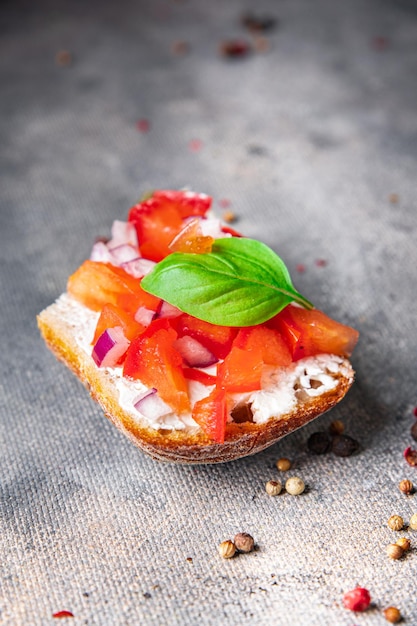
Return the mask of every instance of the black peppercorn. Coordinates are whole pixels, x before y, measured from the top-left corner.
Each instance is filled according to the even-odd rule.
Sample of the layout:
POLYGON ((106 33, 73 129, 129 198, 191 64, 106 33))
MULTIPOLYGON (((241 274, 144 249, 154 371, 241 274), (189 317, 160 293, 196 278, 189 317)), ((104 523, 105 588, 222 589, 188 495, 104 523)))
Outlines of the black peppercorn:
POLYGON ((308 450, 314 454, 323 454, 329 451, 331 445, 331 441, 330 437, 328 433, 324 431, 317 431, 310 436, 307 442, 308 450))
POLYGON ((332 440, 331 450, 336 456, 345 457, 351 456, 353 454, 359 449, 359 443, 354 439, 346 435, 335 435, 332 440))

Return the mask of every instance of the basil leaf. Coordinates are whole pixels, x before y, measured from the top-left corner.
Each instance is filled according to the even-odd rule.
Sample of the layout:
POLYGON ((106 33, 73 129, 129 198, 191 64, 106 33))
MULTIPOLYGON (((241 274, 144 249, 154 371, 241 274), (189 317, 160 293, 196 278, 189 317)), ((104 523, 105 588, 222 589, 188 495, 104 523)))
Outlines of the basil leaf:
POLYGON ((203 254, 181 253, 172 253, 156 265, 152 271, 142 279, 141 285, 146 291, 163 299, 183 311, 200 319, 217 325, 238 326, 249 326, 259 324, 271 318, 291 302, 295 301, 307 308, 312 308, 312 304, 294 289, 289 273, 283 261, 266 245, 256 240, 245 238, 232 237, 215 240, 211 252, 203 254))

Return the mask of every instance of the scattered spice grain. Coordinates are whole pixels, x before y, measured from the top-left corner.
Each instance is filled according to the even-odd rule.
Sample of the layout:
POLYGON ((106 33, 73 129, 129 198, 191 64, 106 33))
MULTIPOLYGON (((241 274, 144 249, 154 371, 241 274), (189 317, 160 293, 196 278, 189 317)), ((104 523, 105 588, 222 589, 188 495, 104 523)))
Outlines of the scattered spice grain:
POLYGON ((404 527, 404 521, 402 517, 398 515, 392 515, 388 520, 388 525, 392 530, 399 531, 403 529, 404 527))
POLYGON ((401 558, 404 554, 404 549, 399 545, 394 543, 388 545, 386 550, 387 552, 388 557, 394 560, 397 560, 401 558))
POLYGON ((354 589, 347 592, 343 595, 343 604, 348 610, 362 612, 368 609, 371 601, 371 597, 369 592, 366 588, 358 587, 354 589))
POLYGON ((307 447, 310 452, 317 455, 322 455, 329 451, 331 444, 331 439, 328 433, 324 431, 318 431, 311 434, 307 442, 307 447))
POLYGON ((239 552, 248 553, 254 551, 254 541, 253 537, 249 534, 245 532, 240 532, 235 535, 234 539, 234 543, 236 548, 239 552))
POLYGON ((285 457, 281 457, 283 458, 278 459, 276 463, 276 466, 279 471, 283 471, 283 472, 287 471, 292 467, 292 463, 291 460, 285 457))
POLYGON ((305 490, 305 485, 304 481, 300 478, 295 476, 288 479, 285 484, 285 488, 288 494, 296 496, 301 495, 305 490))
POLYGON ((282 490, 282 484, 278 481, 273 480, 269 480, 265 485, 265 489, 267 494, 271 496, 275 496, 280 494, 282 490))
POLYGON ((410 480, 406 479, 402 480, 401 480, 398 486, 399 490, 404 494, 409 495, 413 492, 414 488, 413 484, 410 480))
POLYGON ((351 437, 346 435, 341 434, 339 435, 335 435, 332 440, 332 444, 331 449, 333 453, 337 456, 342 457, 348 457, 352 455, 359 450, 359 444, 356 440, 351 437))
POLYGON ((401 621, 402 617, 400 612, 398 608, 391 606, 384 609, 383 613, 386 620, 391 623, 397 623, 401 621))
POLYGON ((396 544, 400 546, 404 551, 405 552, 409 550, 411 546, 411 542, 408 538, 404 537, 400 537, 396 542, 396 544))
POLYGON ((74 617, 74 614, 70 611, 66 610, 62 610, 52 614, 52 617, 57 619, 70 617, 74 617))
POLYGON ((404 453, 404 457, 408 464, 413 467, 417 467, 417 450, 413 449, 410 446, 405 449, 404 453))
POLYGON ((335 420, 330 423, 329 427, 329 431, 331 435, 340 435, 344 433, 345 427, 344 423, 340 420, 335 420))
POLYGON ((218 547, 218 549, 219 553, 222 558, 227 559, 231 558, 235 555, 236 551, 236 547, 234 543, 230 540, 226 540, 221 543, 218 547))
POLYGON ((413 530, 417 530, 417 513, 416 513, 412 515, 409 521, 409 527, 413 530))
POLYGON ((227 223, 232 223, 236 221, 236 216, 234 212, 230 210, 228 210, 223 212, 222 219, 227 223))

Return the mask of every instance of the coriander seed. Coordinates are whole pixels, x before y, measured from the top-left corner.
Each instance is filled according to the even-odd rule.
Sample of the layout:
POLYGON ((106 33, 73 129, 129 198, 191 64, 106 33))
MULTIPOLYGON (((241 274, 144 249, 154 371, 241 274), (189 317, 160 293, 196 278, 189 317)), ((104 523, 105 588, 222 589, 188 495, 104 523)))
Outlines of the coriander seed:
POLYGON ((218 549, 219 553, 222 558, 227 559, 231 558, 235 555, 236 551, 236 547, 234 543, 230 540, 226 540, 221 543, 218 547, 218 549))
POLYGON ((409 522, 409 527, 413 530, 417 530, 417 513, 416 513, 412 515, 409 522))
POLYGON ((395 560, 399 559, 403 556, 404 552, 403 548, 399 545, 395 544, 389 544, 386 549, 388 557, 395 560))
POLYGON ((340 420, 336 420, 332 421, 329 427, 329 430, 330 434, 334 435, 338 435, 343 434, 343 433, 345 429, 344 423, 340 420))
POLYGON ((409 550, 411 546, 411 542, 408 538, 404 537, 400 537, 396 542, 396 545, 399 545, 404 551, 408 551, 409 550))
POLYGON ((409 480, 407 479, 403 479, 405 480, 401 480, 398 486, 399 490, 403 493, 407 495, 411 494, 413 492, 414 486, 413 488, 413 483, 409 480))
POLYGON ((402 517, 398 515, 392 515, 388 520, 388 525, 392 530, 399 531, 403 529, 404 525, 404 521, 402 517))
POLYGON ((253 537, 249 534, 244 532, 240 532, 235 535, 234 539, 234 543, 236 548, 239 552, 248 553, 254 550, 254 541, 253 537))
POLYGON ((401 614, 398 608, 391 606, 386 608, 383 612, 385 618, 388 622, 393 623, 398 623, 402 618, 401 614))
POLYGON ((279 471, 283 471, 283 472, 287 471, 291 468, 292 464, 290 460, 290 459, 283 457, 276 462, 276 466, 279 471))
POLYGON ((285 484, 285 488, 288 494, 296 496, 303 493, 305 489, 305 485, 304 481, 300 478, 295 476, 288 479, 285 484))
POLYGON ((279 495, 281 493, 282 489, 282 484, 278 481, 270 480, 265 484, 265 489, 268 495, 273 496, 279 495))

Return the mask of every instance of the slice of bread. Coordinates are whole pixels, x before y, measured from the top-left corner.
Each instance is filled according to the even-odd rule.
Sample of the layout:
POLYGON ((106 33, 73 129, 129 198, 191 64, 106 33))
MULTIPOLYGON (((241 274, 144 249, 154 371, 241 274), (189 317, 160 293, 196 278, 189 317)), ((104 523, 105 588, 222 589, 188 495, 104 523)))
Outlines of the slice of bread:
MULTIPOLYGON (((230 419, 227 425, 225 442, 221 444, 212 442, 192 420, 170 419, 167 423, 151 424, 132 406, 123 401, 124 390, 129 392, 132 397, 140 392, 140 383, 126 381, 117 369, 97 367, 91 356, 91 340, 98 315, 64 294, 60 299, 39 314, 38 323, 42 336, 53 353, 71 369, 86 387, 114 425, 128 436, 130 440, 146 453, 157 460, 188 464, 202 464, 226 462, 259 452, 333 407, 344 397, 353 382, 354 374, 349 359, 328 355, 321 355, 297 361, 286 371, 275 372, 276 386, 268 390, 269 399, 278 400, 281 393, 287 401, 274 404, 281 407, 273 416, 251 421, 238 421, 230 419)), ((249 405, 261 404, 264 400, 262 395, 234 399, 241 404, 245 402, 249 405)))

